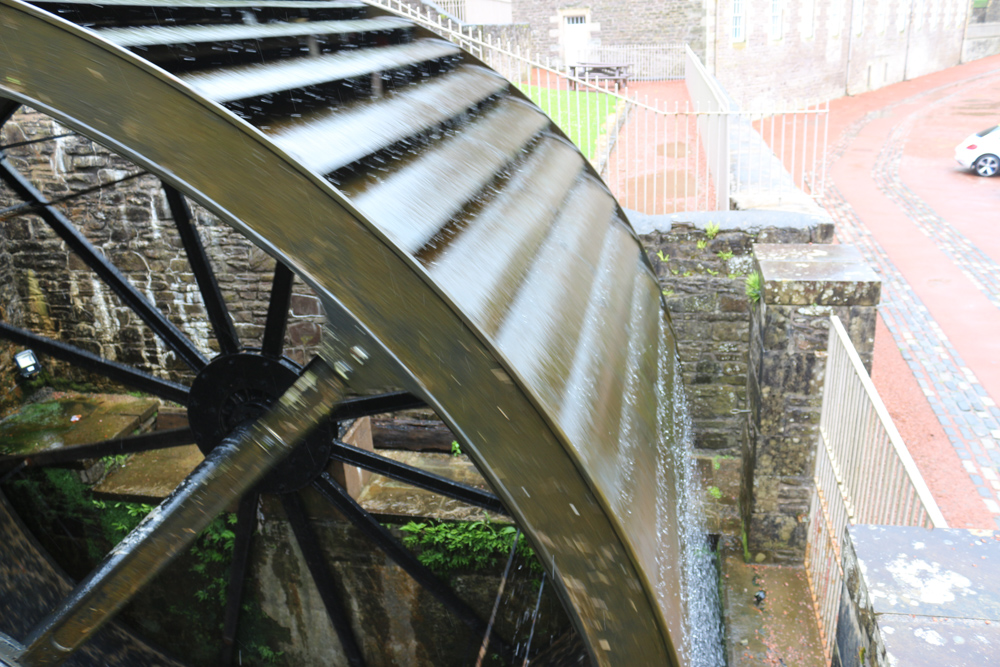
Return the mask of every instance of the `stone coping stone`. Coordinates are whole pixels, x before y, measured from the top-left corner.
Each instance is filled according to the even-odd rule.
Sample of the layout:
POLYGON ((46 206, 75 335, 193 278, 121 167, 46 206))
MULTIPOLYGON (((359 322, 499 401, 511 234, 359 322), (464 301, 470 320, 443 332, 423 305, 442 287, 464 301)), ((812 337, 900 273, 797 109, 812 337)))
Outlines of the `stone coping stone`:
POLYGON ((879 303, 881 282, 878 276, 854 246, 845 245, 791 244, 758 244, 753 245, 757 268, 763 279, 763 296, 768 305, 874 306, 879 303))
POLYGON ((668 214, 652 215, 626 209, 626 215, 637 234, 644 235, 656 232, 665 233, 670 231, 675 224, 690 225, 703 230, 710 224, 717 225, 721 231, 739 231, 758 234, 767 230, 780 230, 797 231, 808 236, 808 240, 815 243, 827 243, 833 240, 834 225, 831 218, 825 214, 819 215, 782 211, 752 210, 740 211, 684 212, 668 214))
POLYGON ((1000 532, 891 526, 851 526, 848 530, 890 664, 918 667, 1000 665, 1000 532))

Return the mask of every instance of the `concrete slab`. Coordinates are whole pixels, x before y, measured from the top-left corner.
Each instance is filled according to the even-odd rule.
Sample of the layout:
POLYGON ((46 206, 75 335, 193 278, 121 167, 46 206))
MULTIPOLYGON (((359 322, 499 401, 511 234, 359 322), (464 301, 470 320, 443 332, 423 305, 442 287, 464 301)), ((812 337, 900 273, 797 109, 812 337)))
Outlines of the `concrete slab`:
POLYGON ((855 247, 846 245, 782 244, 755 244, 754 249, 758 269, 763 279, 763 289, 768 304, 793 305, 842 305, 877 305, 880 297, 880 279, 855 247))
POLYGON ((849 530, 876 614, 903 614, 917 616, 984 619, 1000 621, 1000 532, 947 529, 929 530, 917 527, 881 526, 856 526, 849 530))
POLYGON ((159 504, 204 458, 196 445, 185 446, 139 453, 131 456, 125 465, 114 469, 98 484, 91 489, 95 497, 153 504, 159 504))
POLYGON ((850 627, 838 628, 838 648, 844 664, 853 664, 854 655, 863 650, 872 653, 870 664, 885 665, 971 667, 1000 663, 1000 532, 889 526, 853 526, 848 529, 849 543, 845 543, 845 572, 847 576, 847 588, 839 623, 850 622, 850 627))
POLYGON ((742 550, 736 540, 723 541, 720 552, 723 600, 723 612, 728 634, 727 647, 727 667, 783 666, 788 667, 827 667, 813 602, 804 569, 800 567, 749 564, 744 562, 742 550), (755 598, 761 591, 765 595, 759 604, 755 598))
POLYGON ((880 625, 891 664, 910 667, 981 667, 1000 663, 1000 625, 983 620, 963 619, 949 619, 888 615, 880 618, 880 625))
POLYGON ((0 454, 22 454, 69 446, 93 443, 128 435, 148 421, 156 412, 160 404, 159 399, 103 394, 84 394, 55 392, 50 400, 29 404, 0 423, 0 454))
MULTIPOLYGON (((444 496, 383 477, 375 475, 364 488, 358 500, 365 509, 375 514, 401 519, 427 517, 450 521, 480 520, 489 515, 491 520, 504 521, 504 517, 493 515, 481 509, 444 496)), ((380 450, 379 454, 461 483, 482 488, 488 488, 485 482, 469 459, 463 455, 457 456, 439 453, 390 450, 380 450)))

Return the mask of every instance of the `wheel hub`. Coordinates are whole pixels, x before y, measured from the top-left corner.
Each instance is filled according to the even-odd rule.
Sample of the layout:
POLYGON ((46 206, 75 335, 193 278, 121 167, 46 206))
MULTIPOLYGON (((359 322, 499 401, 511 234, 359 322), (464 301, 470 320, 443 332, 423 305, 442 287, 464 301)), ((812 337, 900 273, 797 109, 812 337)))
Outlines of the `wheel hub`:
MULTIPOLYGON (((205 366, 191 385, 188 412, 189 423, 199 449, 206 455, 238 427, 256 420, 292 385, 301 372, 301 367, 286 358, 276 359, 252 353, 242 352, 218 357, 205 366)), ((312 482, 325 468, 336 434, 334 425, 330 423, 316 429, 285 459, 266 475, 259 485, 260 491, 274 493, 288 493, 302 488, 312 482)))

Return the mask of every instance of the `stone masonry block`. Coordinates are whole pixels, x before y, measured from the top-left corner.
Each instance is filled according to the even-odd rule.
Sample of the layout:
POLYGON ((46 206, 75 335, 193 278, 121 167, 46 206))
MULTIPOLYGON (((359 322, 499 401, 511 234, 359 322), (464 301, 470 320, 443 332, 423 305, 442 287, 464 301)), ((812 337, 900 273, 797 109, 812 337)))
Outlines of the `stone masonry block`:
POLYGON ((761 438, 758 444, 757 453, 757 474, 783 478, 788 477, 798 477, 810 475, 814 466, 816 441, 818 434, 809 432, 796 435, 783 434, 781 438, 761 438))
POLYGON ((757 269, 763 278, 763 294, 768 304, 796 305, 877 305, 880 295, 880 280, 855 247, 846 245, 774 244, 758 244, 754 246, 757 269))

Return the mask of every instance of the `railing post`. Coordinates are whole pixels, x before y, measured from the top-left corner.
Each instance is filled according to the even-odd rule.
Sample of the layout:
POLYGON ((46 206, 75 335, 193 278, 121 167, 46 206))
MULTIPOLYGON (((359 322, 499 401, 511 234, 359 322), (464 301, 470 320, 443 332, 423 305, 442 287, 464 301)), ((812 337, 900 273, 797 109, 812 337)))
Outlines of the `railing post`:
POLYGON ((747 546, 755 561, 802 563, 805 551, 816 454, 831 313, 841 318, 866 367, 870 370, 881 281, 853 246, 835 245, 756 244, 754 248, 756 270, 761 278, 760 299, 751 307, 750 342, 747 395, 749 405, 748 436, 744 445, 741 510, 747 546))

